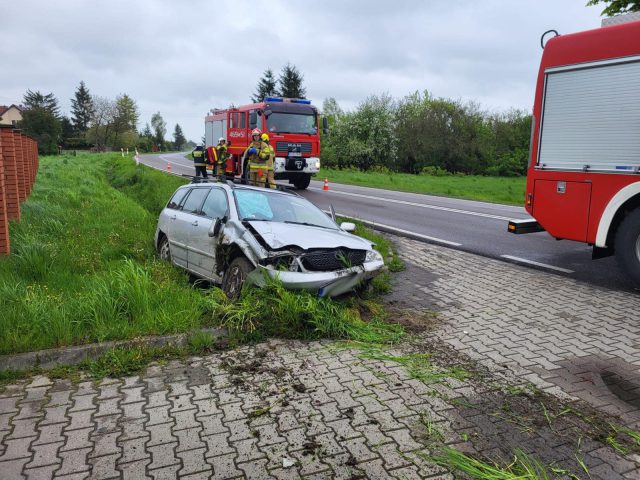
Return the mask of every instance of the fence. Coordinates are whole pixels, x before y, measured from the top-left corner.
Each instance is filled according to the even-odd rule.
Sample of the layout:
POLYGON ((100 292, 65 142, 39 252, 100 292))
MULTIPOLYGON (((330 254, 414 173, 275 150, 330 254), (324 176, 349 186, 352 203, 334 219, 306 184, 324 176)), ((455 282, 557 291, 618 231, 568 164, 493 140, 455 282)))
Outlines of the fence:
POLYGON ((6 255, 10 254, 9 221, 20 221, 20 203, 27 199, 32 190, 39 164, 37 143, 9 125, 0 125, 0 255, 6 255))

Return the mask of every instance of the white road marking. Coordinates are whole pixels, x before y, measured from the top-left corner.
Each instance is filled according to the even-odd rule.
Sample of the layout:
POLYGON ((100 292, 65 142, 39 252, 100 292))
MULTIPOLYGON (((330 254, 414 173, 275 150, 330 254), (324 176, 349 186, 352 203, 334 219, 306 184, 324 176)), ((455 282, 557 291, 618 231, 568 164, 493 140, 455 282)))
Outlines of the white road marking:
MULTIPOLYGON (((353 215, 349 215, 336 212, 336 216, 348 218, 352 218, 361 222, 366 225, 374 228, 376 227, 380 227, 387 230, 401 234, 409 235, 428 241, 435 242, 451 246, 460 247, 462 244, 442 239, 435 237, 429 236, 387 225, 381 223, 355 217, 353 215)), ((329 213, 331 212, 327 211, 325 212, 329 213)))
MULTIPOLYGON (((394 203, 430 209, 475 216, 494 219, 504 221, 508 221, 513 218, 483 213, 457 209, 454 208, 431 205, 407 201, 386 198, 369 195, 333 190, 332 193, 369 199, 387 203, 394 203)), ((315 190, 322 191, 318 188, 312 187, 311 190, 315 190)))
POLYGON ((509 259, 519 263, 522 263, 536 266, 566 273, 574 273, 574 271, 572 270, 559 267, 538 262, 522 258, 509 255, 501 255, 502 258, 509 259))

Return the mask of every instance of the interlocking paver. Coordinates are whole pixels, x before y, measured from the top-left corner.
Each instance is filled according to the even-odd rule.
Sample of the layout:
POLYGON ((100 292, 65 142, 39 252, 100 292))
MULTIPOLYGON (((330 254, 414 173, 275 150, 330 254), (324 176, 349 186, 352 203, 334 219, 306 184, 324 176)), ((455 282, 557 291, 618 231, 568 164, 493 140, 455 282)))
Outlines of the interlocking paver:
POLYGON ((61 463, 61 459, 57 455, 59 448, 63 445, 63 441, 45 444, 31 447, 34 453, 32 459, 24 468, 34 468, 57 464, 61 463))
POLYGON ((33 468, 25 468, 23 473, 28 480, 50 480, 53 476, 55 471, 59 468, 58 464, 57 464, 33 468))
POLYGON ((62 460, 62 466, 55 474, 59 476, 84 472, 90 470, 90 466, 87 462, 87 456, 90 452, 92 448, 82 448, 66 451, 61 450, 58 454, 62 460))
POLYGON ((0 458, 0 471, 2 474, 4 480, 11 480, 24 479, 25 477, 22 473, 24 466, 28 461, 27 457, 22 459, 17 459, 2 461, 0 458))

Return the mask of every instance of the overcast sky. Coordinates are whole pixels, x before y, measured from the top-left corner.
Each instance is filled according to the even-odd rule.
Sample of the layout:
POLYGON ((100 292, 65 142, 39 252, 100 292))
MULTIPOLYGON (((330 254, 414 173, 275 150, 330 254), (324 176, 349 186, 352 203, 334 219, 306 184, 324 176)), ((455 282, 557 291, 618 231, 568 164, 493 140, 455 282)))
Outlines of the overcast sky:
POLYGON ((479 101, 487 110, 502 110, 513 107, 531 110, 540 52, 539 35, 552 27, 564 34, 599 27, 601 7, 585 7, 586 0, 421 0, 410 1, 346 0, 252 0, 130 0, 88 1, 78 0, 2 1, 0 47, 0 104, 20 103, 26 89, 55 93, 65 114, 70 112, 70 99, 82 79, 92 94, 111 97, 125 92, 135 99, 141 112, 140 129, 159 110, 167 122, 169 137, 178 122, 189 139, 198 141, 203 134, 203 117, 210 108, 248 103, 264 70, 270 66, 276 73, 288 62, 300 68, 308 96, 319 107, 325 98, 334 96, 342 107, 350 110, 370 94, 387 92, 398 98, 417 90, 429 90, 433 95, 479 101))

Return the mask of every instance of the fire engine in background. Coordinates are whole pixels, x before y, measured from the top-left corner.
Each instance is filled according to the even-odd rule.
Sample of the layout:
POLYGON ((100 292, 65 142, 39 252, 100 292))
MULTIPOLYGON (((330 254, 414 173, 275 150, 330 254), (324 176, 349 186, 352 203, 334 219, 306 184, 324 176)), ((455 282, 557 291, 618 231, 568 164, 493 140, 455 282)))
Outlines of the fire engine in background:
MULTIPOLYGON (((263 102, 223 110, 215 109, 205 119, 205 139, 207 148, 216 145, 220 137, 224 137, 231 143, 229 148, 230 158, 227 165, 227 171, 233 170, 237 176, 248 177, 248 169, 243 154, 251 140, 251 132, 255 127, 270 135, 270 142, 275 151, 274 171, 276 179, 287 179, 299 189, 306 189, 310 182, 311 177, 317 174, 320 168, 320 143, 319 118, 317 110, 308 100, 273 97, 266 97, 263 102)), ((323 117, 323 127, 326 133, 328 128, 327 119, 323 117)))
POLYGON ((640 285, 640 17, 637 13, 604 20, 602 28, 568 35, 558 35, 546 42, 539 71, 533 113, 533 121, 525 201, 525 207, 535 220, 511 221, 508 228, 512 233, 528 233, 545 230, 555 238, 585 242, 593 246, 593 259, 615 254, 620 266, 636 283, 640 285))

